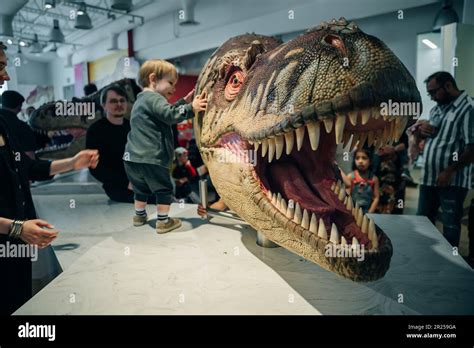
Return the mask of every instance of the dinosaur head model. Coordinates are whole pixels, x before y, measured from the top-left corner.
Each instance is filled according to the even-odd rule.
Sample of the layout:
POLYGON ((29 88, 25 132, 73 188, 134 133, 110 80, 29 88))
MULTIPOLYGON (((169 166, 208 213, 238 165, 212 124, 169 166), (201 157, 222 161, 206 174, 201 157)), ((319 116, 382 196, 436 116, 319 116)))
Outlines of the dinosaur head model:
POLYGON ((401 137, 409 116, 380 115, 382 103, 420 103, 420 96, 414 80, 402 63, 379 39, 364 33, 354 24, 342 19, 323 24, 284 44, 270 37, 248 34, 230 39, 214 52, 201 72, 197 83, 196 94, 206 90, 208 97, 208 107, 206 112, 195 115, 194 124, 197 143, 214 185, 226 204, 257 230, 279 245, 315 263, 328 270, 355 281, 372 281, 384 276, 389 267, 392 251, 390 239, 346 194, 344 187, 336 180, 334 164, 337 144, 351 142, 360 148, 366 143, 379 147, 401 137), (336 257, 330 252, 337 249, 362 251, 362 257, 336 257))
MULTIPOLYGON (((58 105, 67 112, 68 107, 61 101, 50 102, 43 105, 33 112, 29 121, 31 128, 38 133, 45 134, 49 132, 54 132, 56 138, 60 140, 60 144, 49 145, 44 148, 37 151, 36 154, 39 158, 46 159, 60 159, 73 156, 77 153, 85 148, 85 136, 88 128, 93 123, 104 116, 100 103, 100 96, 103 89, 109 86, 108 85, 98 91, 86 97, 73 99, 74 105, 79 106, 83 105, 87 106, 88 111, 93 110, 93 115, 84 115, 67 113, 63 115, 58 115, 58 105), (89 107, 93 104, 93 108, 89 107)), ((112 83, 123 88, 127 94, 128 102, 128 108, 125 117, 129 118, 132 105, 136 99, 136 95, 141 91, 133 79, 123 79, 112 83)))

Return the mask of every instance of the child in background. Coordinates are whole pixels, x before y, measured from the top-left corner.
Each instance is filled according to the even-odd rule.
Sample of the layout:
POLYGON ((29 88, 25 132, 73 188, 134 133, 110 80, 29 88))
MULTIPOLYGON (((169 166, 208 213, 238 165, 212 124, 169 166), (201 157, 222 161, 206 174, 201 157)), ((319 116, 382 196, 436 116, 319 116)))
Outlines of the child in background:
POLYGON ((191 163, 188 157, 188 150, 182 147, 175 148, 176 161, 176 165, 172 173, 173 178, 176 184, 176 193, 175 195, 177 199, 187 199, 191 203, 200 203, 200 199, 198 194, 196 192, 198 189, 197 183, 199 179, 198 173, 191 163))
POLYGON ((364 213, 373 213, 376 211, 380 196, 379 189, 379 179, 372 173, 371 166, 371 155, 369 150, 361 149, 356 151, 354 155, 353 170, 348 176, 347 178, 350 182, 350 193, 355 204, 358 203, 364 213))
POLYGON ((154 195, 156 199, 158 219, 156 225, 156 233, 166 233, 181 226, 181 220, 168 217, 173 195, 173 186, 170 175, 174 147, 172 125, 193 117, 195 113, 205 110, 207 105, 206 97, 204 93, 193 99, 194 90, 174 104, 169 104, 167 100, 174 92, 178 77, 176 68, 170 63, 163 60, 149 60, 142 65, 139 72, 139 82, 143 89, 138 95, 132 109, 130 122, 131 130, 128 135, 123 159, 127 175, 132 185, 135 198, 135 215, 133 219, 134 226, 141 226, 147 222, 146 203, 149 196, 154 195))

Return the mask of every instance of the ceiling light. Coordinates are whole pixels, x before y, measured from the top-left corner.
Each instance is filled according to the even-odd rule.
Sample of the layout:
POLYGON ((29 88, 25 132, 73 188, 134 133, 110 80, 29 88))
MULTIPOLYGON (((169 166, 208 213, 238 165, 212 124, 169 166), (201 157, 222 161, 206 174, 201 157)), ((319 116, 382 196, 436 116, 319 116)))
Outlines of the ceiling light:
POLYGON ((442 7, 438 12, 436 16, 434 21, 433 30, 437 30, 441 29, 441 27, 448 24, 455 23, 459 22, 459 18, 456 12, 453 8, 452 5, 452 1, 446 0, 445 0, 442 7))
POLYGON ((423 43, 427 46, 432 49, 436 49, 438 48, 437 45, 433 43, 433 42, 428 39, 423 39, 422 42, 423 43))
POLYGON ((64 36, 59 26, 59 21, 56 19, 54 19, 53 22, 53 27, 50 33, 50 41, 56 43, 64 43, 64 36))
POLYGON ((10 45, 14 42, 10 39, 7 39, 7 43, 10 45))
POLYGON ((34 54, 41 54, 43 49, 41 44, 39 43, 37 34, 35 34, 34 37, 34 39, 31 45, 31 50, 30 52, 34 54))
POLYGON ((55 4, 55 0, 45 0, 44 4, 44 8, 47 9, 55 8, 56 2, 55 4))
POLYGON ((113 0, 112 3, 111 8, 115 10, 126 11, 130 11, 132 7, 132 1, 130 0, 113 0))
POLYGON ((21 41, 20 39, 19 44, 21 47, 25 47, 26 45, 26 44, 22 39, 21 41))
POLYGON ((200 23, 194 20, 194 9, 196 1, 197 0, 181 0, 182 5, 183 17, 179 23, 181 25, 197 25, 200 23))
POLYGON ((93 28, 90 17, 87 13, 86 6, 85 4, 81 4, 77 13, 75 28, 78 29, 88 30, 93 28))

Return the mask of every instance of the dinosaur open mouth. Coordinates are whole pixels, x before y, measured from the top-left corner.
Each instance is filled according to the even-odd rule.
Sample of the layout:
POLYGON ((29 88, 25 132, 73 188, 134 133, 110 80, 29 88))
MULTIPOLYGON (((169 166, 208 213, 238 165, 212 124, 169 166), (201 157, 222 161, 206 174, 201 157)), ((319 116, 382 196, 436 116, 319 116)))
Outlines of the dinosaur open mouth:
POLYGON ((354 206, 351 196, 347 194, 344 185, 336 180, 338 168, 334 163, 337 143, 342 143, 346 149, 360 148, 367 142, 369 146, 373 145, 377 148, 391 143, 399 137, 408 117, 380 116, 380 108, 371 107, 331 118, 326 118, 319 121, 310 121, 296 129, 292 129, 285 133, 260 140, 246 141, 236 133, 227 133, 220 138, 219 145, 234 153, 245 152, 248 160, 249 150, 253 150, 253 173, 261 188, 275 209, 286 217, 289 223, 294 223, 318 237, 335 244, 350 245, 363 245, 367 249, 376 250, 380 242, 374 222, 365 215, 359 206, 354 206))
MULTIPOLYGON (((85 129, 76 127, 57 130, 53 130, 53 135, 50 141, 46 146, 36 152, 43 153, 61 150, 63 150, 69 147, 76 141, 81 138, 85 136, 87 131, 85 129)), ((49 131, 35 128, 32 129, 36 132, 42 134, 47 135, 49 131)))

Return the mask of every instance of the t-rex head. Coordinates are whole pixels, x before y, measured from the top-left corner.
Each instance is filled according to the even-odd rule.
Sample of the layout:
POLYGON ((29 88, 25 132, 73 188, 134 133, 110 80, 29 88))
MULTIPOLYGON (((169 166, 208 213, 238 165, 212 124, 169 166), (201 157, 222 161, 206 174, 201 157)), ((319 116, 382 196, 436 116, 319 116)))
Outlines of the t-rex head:
POLYGON ((347 143, 353 134, 353 143, 360 147, 367 141, 377 147, 399 138, 409 117, 380 116, 380 107, 382 102, 421 102, 414 80, 401 62, 380 40, 359 30, 357 26, 342 19, 323 24, 284 44, 270 37, 252 34, 241 35, 229 40, 213 53, 199 76, 196 93, 206 90, 208 95, 207 112, 196 115, 194 125, 198 145, 214 185, 226 204, 256 229, 274 242, 331 271, 356 281, 370 281, 382 277, 389 267, 392 251, 391 241, 362 211, 336 182, 334 166, 336 145, 342 142, 347 143), (363 252, 362 257, 338 257, 330 252, 334 246, 363 252))
MULTIPOLYGON (((29 121, 31 128, 38 133, 46 134, 50 131, 54 132, 58 135, 65 135, 62 143, 46 147, 37 151, 36 154, 39 158, 46 159, 60 159, 70 157, 85 149, 85 138, 87 130, 92 124, 104 116, 100 104, 100 97, 102 90, 110 86, 109 84, 98 91, 88 96, 81 98, 74 98, 73 101, 77 103, 94 103, 95 107, 95 115, 91 117, 74 115, 64 116, 57 115, 57 101, 46 103, 33 112, 29 121)), ((122 79, 111 84, 122 87, 127 94, 128 104, 128 108, 125 117, 129 118, 131 108, 136 99, 136 96, 141 90, 133 79, 122 79)))

